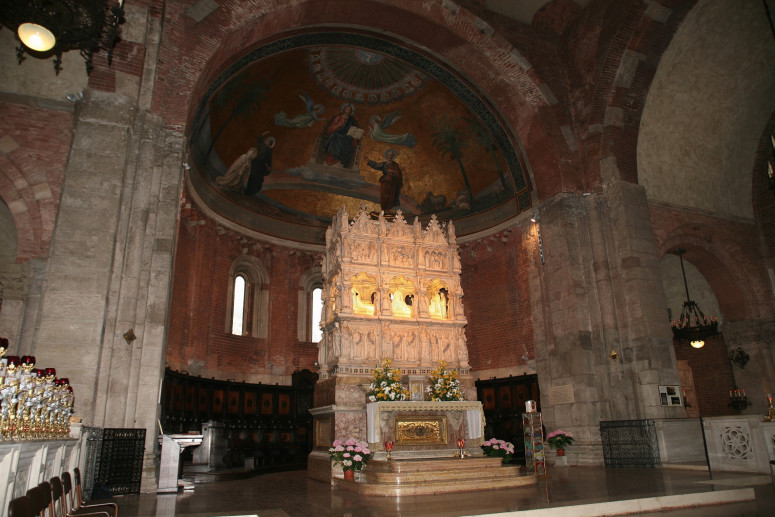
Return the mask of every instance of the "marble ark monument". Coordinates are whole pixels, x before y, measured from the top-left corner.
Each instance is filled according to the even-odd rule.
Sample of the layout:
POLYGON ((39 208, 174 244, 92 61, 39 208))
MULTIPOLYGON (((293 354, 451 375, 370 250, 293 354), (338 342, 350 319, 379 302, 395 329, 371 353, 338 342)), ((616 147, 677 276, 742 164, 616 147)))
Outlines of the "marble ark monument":
POLYGON ((374 369, 385 358, 391 358, 394 366, 401 369, 405 383, 412 393, 412 401, 426 400, 424 389, 429 373, 442 361, 460 371, 461 388, 467 401, 476 401, 476 393, 470 372, 465 333, 467 322, 464 314, 460 278, 461 268, 453 223, 441 224, 434 215, 424 229, 416 218, 412 224, 407 223, 399 209, 391 222, 381 213, 375 219, 362 207, 351 223, 343 206, 326 232, 326 253, 323 265, 323 307, 321 321, 323 336, 318 346, 319 379, 315 389, 315 401, 313 410, 315 447, 326 450, 334 439, 356 438, 362 440, 367 438, 367 393, 374 369))
POLYGON ((464 315, 460 279, 460 264, 453 223, 449 222, 445 229, 433 215, 424 231, 417 219, 410 226, 399 210, 391 223, 382 214, 374 221, 363 206, 351 224, 344 207, 340 209, 326 235, 326 257, 323 266, 324 283, 322 320, 323 338, 319 345, 319 362, 322 379, 338 376, 370 374, 379 361, 389 357, 404 373, 426 375, 442 361, 466 374, 470 373, 465 334, 466 319, 464 315))

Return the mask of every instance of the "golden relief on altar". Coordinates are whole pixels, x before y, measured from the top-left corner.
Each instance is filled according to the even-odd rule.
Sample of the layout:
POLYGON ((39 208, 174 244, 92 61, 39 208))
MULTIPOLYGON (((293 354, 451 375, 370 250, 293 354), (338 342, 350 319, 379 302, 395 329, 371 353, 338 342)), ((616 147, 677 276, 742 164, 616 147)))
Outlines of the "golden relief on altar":
POLYGON ((397 445, 442 445, 447 443, 447 418, 445 415, 433 416, 413 416, 397 415, 395 418, 395 432, 394 430, 395 441, 397 445))

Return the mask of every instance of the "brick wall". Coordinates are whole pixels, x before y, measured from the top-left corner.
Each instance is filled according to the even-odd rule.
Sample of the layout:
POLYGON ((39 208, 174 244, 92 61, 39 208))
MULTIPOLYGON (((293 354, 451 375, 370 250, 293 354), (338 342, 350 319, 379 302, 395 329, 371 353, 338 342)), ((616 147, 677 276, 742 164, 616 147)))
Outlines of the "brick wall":
POLYGON ((48 109, 0 101, 0 196, 14 215, 17 237, 17 263, 47 254, 55 221, 64 174, 73 135, 73 115, 71 111, 48 109))
POLYGON ((302 274, 317 265, 319 256, 314 253, 300 251, 248 238, 220 227, 183 199, 175 262, 167 355, 168 367, 202 376, 258 382, 276 381, 304 368, 314 371, 313 363, 317 360, 317 344, 297 341, 298 290, 302 274), (270 276, 264 287, 270 292, 268 338, 233 335, 227 332, 227 297, 230 269, 235 259, 243 255, 257 257, 270 276))
POLYGON ((460 249, 461 263, 463 272, 461 281, 464 292, 465 313, 468 320, 466 334, 471 367, 474 371, 509 367, 526 364, 521 358, 524 353, 531 359, 535 358, 528 280, 525 273, 527 260, 522 243, 522 236, 517 229, 509 229, 484 239, 462 245, 460 249))

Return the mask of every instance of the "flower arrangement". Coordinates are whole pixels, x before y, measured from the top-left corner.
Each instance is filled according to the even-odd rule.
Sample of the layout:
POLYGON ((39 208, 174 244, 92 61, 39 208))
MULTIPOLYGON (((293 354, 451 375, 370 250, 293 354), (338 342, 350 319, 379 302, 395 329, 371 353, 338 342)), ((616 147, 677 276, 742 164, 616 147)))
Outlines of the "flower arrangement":
POLYGON ((567 446, 573 445, 574 440, 573 435, 569 432, 561 430, 557 430, 552 432, 547 435, 546 440, 552 449, 563 449, 567 446))
POLYGON ((493 457, 502 457, 502 463, 509 463, 514 453, 514 446, 511 442, 507 442, 503 440, 493 438, 485 441, 481 446, 486 456, 493 457))
POLYGON ((455 401, 464 400, 463 394, 460 388, 460 383, 458 377, 459 373, 458 370, 447 370, 445 361, 440 361, 438 367, 431 372, 428 381, 429 385, 426 389, 430 396, 430 401, 455 401))
POLYGON ((343 442, 340 440, 335 440, 329 450, 331 460, 338 464, 342 465, 343 471, 354 470, 361 470, 371 457, 371 453, 366 442, 360 442, 351 438, 343 442))
POLYGON ((389 358, 383 360, 373 371, 374 379, 369 385, 369 391, 367 395, 370 402, 389 401, 402 401, 407 399, 410 394, 408 389, 401 385, 400 379, 401 371, 392 367, 392 362, 389 358))

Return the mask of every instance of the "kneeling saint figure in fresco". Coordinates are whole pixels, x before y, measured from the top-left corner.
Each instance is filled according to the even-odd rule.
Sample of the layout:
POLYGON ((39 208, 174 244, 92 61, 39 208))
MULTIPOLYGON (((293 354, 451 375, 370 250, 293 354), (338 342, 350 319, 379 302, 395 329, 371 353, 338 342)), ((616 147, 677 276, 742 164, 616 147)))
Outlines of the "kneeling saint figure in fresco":
POLYGON ((264 179, 271 171, 272 157, 275 141, 275 137, 269 137, 258 141, 258 148, 252 147, 244 154, 235 160, 224 175, 214 179, 218 185, 240 192, 248 196, 254 195, 262 189, 264 179))
POLYGON ((383 175, 379 178, 380 186, 380 205, 382 210, 386 212, 395 207, 400 206, 400 195, 403 184, 402 172, 400 166, 394 160, 397 154, 396 151, 391 148, 386 150, 384 154, 386 161, 381 162, 377 162, 370 160, 366 163, 373 169, 382 171, 383 175))

